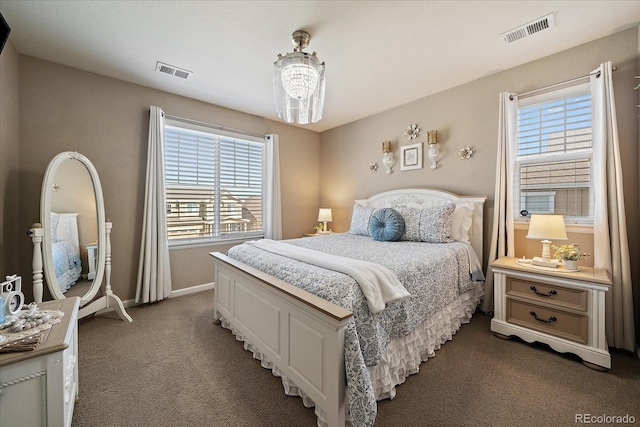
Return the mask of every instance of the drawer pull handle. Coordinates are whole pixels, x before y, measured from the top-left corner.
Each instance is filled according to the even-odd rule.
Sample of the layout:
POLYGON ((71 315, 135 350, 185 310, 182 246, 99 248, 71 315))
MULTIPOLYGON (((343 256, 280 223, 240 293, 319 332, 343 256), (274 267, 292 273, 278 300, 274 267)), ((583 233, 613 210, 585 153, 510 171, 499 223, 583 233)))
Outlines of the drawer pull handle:
POLYGON ((557 291, 552 289, 552 290, 549 291, 548 294, 538 292, 535 286, 531 285, 530 288, 534 293, 540 296, 549 297, 553 296, 557 294, 557 291))
POLYGON ((555 316, 551 316, 548 320, 541 319, 537 317, 536 313, 533 311, 531 311, 530 314, 531 315, 538 321, 546 323, 551 323, 557 321, 557 319, 555 316))

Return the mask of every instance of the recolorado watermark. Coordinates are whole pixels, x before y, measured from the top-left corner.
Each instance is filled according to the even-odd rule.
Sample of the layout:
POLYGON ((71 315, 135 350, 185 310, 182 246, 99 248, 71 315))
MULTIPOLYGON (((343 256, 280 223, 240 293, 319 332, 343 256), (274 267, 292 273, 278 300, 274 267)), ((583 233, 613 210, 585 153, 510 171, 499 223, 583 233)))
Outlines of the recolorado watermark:
POLYGON ((636 424, 636 416, 628 414, 622 415, 593 414, 585 414, 575 414, 575 423, 578 424, 636 424))

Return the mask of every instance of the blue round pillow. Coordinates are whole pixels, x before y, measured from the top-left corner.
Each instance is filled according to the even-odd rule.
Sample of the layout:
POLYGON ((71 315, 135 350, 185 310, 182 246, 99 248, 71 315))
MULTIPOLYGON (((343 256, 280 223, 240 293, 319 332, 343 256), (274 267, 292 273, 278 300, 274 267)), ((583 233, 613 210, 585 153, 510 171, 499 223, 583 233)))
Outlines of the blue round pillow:
POLYGON ((396 210, 389 208, 383 208, 373 212, 370 218, 369 225, 369 233, 375 240, 382 241, 398 241, 404 233, 405 229, 405 223, 401 214, 396 210))

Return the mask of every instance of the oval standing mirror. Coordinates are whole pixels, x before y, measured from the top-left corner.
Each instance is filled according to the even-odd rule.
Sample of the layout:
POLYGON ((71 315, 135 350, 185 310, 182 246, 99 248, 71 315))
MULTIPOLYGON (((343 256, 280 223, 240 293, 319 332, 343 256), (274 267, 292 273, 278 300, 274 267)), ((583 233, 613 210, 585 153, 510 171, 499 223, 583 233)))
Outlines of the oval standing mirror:
POLYGON ((45 173, 41 196, 41 229, 35 227, 30 231, 34 245, 34 297, 38 303, 42 301, 42 271, 51 296, 56 300, 74 296, 80 297, 80 318, 104 308, 113 307, 124 320, 131 321, 119 298, 112 293, 110 285, 111 260, 110 245, 111 223, 105 220, 104 199, 98 174, 93 164, 84 156, 76 152, 63 152, 56 156, 50 163, 45 173), (105 287, 104 296, 94 300, 104 281, 105 287), (42 250, 39 254, 40 241, 42 250))
POLYGON ((85 156, 71 152, 64 152, 55 157, 49 165, 44 177, 41 198, 41 222, 43 229, 44 276, 50 293, 56 299, 66 298, 66 294, 81 297, 81 307, 90 302, 96 295, 101 285, 104 272, 104 252, 98 249, 104 246, 105 232, 104 203, 99 177, 93 165, 85 156), (88 268, 91 260, 93 269, 88 268))

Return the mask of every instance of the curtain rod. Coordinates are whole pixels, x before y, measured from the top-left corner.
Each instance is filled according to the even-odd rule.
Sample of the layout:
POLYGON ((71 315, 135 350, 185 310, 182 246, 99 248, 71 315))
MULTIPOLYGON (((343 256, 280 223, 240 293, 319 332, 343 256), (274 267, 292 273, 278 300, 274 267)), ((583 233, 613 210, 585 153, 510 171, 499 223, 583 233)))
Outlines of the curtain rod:
MULTIPOLYGON (((548 90, 553 88, 571 83, 582 80, 591 76, 592 75, 596 75, 596 79, 600 77, 600 71, 596 71, 598 72, 588 74, 583 76, 571 79, 558 83, 550 85, 540 88, 536 89, 526 92, 513 94, 509 96, 509 100, 513 100, 514 96, 524 96, 528 95, 542 91, 548 90)), ((612 71, 616 71, 618 67, 612 67, 612 71)))
MULTIPOLYGON (((266 134, 260 134, 223 126, 191 119, 177 116, 171 115, 163 111, 164 117, 168 118, 189 123, 202 126, 224 131, 236 133, 259 138, 264 139, 266 134)), ((145 111, 150 112, 149 107, 145 111)))

